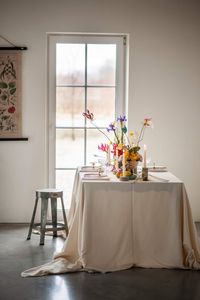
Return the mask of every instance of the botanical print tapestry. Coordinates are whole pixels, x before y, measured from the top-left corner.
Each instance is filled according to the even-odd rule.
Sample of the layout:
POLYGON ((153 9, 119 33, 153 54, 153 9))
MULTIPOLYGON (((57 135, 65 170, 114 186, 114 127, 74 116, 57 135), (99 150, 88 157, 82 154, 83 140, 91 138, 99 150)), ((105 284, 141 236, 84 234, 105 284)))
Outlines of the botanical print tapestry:
POLYGON ((20 137, 21 135, 21 91, 21 52, 14 52, 8 51, 10 52, 1 51, 0 54, 0 137, 10 138, 15 137, 20 137))

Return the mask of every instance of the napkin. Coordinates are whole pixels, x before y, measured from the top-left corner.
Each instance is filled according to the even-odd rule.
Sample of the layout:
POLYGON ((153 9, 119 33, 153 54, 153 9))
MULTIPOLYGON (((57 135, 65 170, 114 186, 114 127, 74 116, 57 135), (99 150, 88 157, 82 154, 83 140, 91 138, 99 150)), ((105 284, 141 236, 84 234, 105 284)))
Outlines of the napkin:
POLYGON ((106 175, 92 174, 84 174, 83 179, 86 180, 110 180, 110 178, 106 175))
POLYGON ((165 176, 160 176, 162 177, 158 176, 155 176, 151 174, 149 174, 149 179, 151 179, 151 177, 154 181, 165 182, 169 182, 169 179, 165 178, 165 176))
POLYGON ((149 168, 148 166, 148 171, 151 172, 167 172, 167 168, 164 166, 150 166, 149 168))

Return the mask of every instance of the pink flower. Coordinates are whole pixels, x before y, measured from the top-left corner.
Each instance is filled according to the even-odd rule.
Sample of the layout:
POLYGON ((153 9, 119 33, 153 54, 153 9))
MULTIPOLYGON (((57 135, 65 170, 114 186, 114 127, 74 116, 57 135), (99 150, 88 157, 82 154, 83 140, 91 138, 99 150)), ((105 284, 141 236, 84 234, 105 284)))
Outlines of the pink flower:
POLYGON ((145 127, 146 125, 147 127, 152 125, 152 118, 145 118, 143 123, 145 127))
POLYGON ((108 148, 109 148, 108 144, 100 144, 102 145, 98 146, 98 149, 104 152, 108 152, 108 148))

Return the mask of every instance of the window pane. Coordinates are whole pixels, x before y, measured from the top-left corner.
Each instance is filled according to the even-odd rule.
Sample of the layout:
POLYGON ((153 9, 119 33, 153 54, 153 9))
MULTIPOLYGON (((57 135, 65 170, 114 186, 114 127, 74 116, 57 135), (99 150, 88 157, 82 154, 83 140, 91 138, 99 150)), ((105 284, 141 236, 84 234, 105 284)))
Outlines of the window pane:
POLYGON ((84 130, 74 129, 57 129, 56 132, 56 168, 76 168, 76 167, 84 164, 84 130))
POLYGON ((58 44, 60 43, 56 44, 56 65, 57 81, 57 85, 67 84, 74 85, 84 85, 85 83, 85 70, 84 72, 85 66, 85 44, 58 44))
MULTIPOLYGON (((61 189, 63 190, 63 194, 65 209, 69 209, 71 200, 74 178, 76 170, 56 170, 56 188, 61 189)), ((61 208, 60 201, 58 201, 58 208, 61 208)))
POLYGON ((88 44, 88 84, 103 85, 115 85, 115 81, 116 61, 116 45, 114 44, 88 44))
MULTIPOLYGON (((98 149, 98 145, 101 145, 101 143, 106 144, 108 143, 108 140, 102 133, 95 129, 88 129, 87 132, 87 164, 89 164, 92 162, 98 162, 98 160, 102 158, 102 157, 106 159, 106 153, 98 149), (93 155, 98 155, 98 157, 97 157, 93 155)), ((110 134, 106 131, 108 130, 102 130, 104 133, 112 139, 112 134, 110 134)))
POLYGON ((93 112, 98 126, 107 127, 110 122, 114 121, 115 117, 115 88, 88 88, 88 97, 87 106, 90 111, 93 112))
POLYGON ((84 126, 84 119, 82 115, 83 111, 85 110, 84 107, 84 88, 74 87, 57 87, 56 92, 56 126, 71 126, 69 127, 78 126, 84 126))

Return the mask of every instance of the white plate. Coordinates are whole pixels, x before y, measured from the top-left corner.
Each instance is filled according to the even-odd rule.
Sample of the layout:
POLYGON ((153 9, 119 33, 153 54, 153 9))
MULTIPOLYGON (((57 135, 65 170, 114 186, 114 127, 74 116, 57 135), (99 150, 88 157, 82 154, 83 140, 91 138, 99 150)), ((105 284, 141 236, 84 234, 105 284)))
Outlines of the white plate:
POLYGON ((102 175, 98 176, 100 175, 90 174, 84 174, 83 179, 86 180, 110 180, 110 178, 106 175, 102 175))
POLYGON ((80 172, 98 172, 98 167, 87 166, 83 166, 80 168, 80 172))

